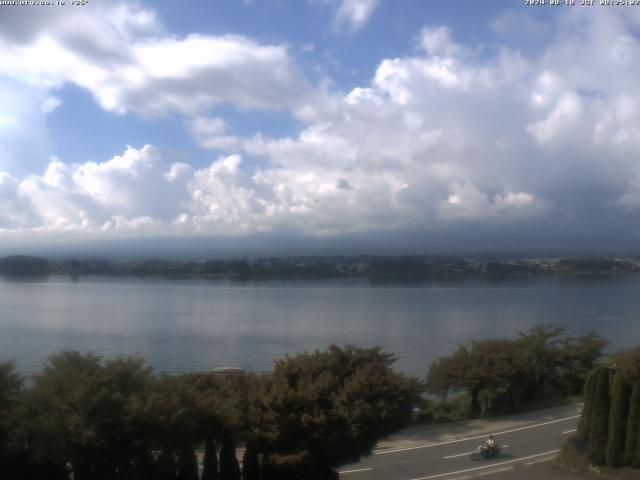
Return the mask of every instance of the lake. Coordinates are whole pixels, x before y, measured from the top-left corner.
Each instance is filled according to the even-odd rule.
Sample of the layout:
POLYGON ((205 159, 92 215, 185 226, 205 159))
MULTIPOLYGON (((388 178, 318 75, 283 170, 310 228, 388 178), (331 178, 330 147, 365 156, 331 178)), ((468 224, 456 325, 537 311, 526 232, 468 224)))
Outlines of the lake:
POLYGON ((423 282, 374 282, 364 279, 236 281, 226 280, 142 278, 52 276, 36 280, 11 280, 0 277, 0 359, 15 359, 19 373, 28 374, 39 371, 48 354, 65 349, 91 351, 108 357, 133 354, 141 355, 159 372, 201 371, 226 366, 237 366, 258 372, 271 369, 274 359, 289 353, 326 347, 330 343, 355 343, 362 346, 381 345, 398 356, 396 368, 409 374, 424 376, 431 361, 452 351, 459 342, 492 337, 510 337, 537 324, 550 323, 565 327, 568 334, 575 335, 595 330, 612 342, 607 350, 612 351, 640 344, 640 276, 561 279, 554 277, 489 281, 423 282))

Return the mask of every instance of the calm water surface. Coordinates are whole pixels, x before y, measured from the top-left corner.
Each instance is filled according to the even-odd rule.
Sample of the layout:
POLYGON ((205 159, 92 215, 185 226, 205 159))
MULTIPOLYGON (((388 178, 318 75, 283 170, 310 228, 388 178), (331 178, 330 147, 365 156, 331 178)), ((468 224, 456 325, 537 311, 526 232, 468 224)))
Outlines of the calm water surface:
POLYGON ((225 280, 89 277, 73 280, 65 276, 17 281, 0 278, 0 359, 15 359, 21 374, 37 372, 48 354, 65 349, 78 349, 108 356, 140 354, 158 371, 175 372, 210 369, 225 366, 240 366, 255 371, 270 370, 274 359, 288 353, 325 347, 330 343, 355 343, 365 346, 381 345, 398 355, 397 368, 409 374, 423 376, 432 360, 452 351, 459 342, 498 336, 511 337, 518 331, 543 323, 555 323, 573 335, 595 330, 611 341, 610 351, 640 344, 640 276, 569 280, 545 278, 485 282, 425 283, 375 283, 362 279, 260 281, 242 282, 225 280))

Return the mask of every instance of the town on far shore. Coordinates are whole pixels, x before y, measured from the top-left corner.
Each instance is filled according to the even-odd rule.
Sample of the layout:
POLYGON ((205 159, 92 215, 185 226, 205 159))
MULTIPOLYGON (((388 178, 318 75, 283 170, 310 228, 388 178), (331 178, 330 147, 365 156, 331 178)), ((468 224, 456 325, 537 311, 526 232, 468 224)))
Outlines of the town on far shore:
POLYGON ((395 256, 356 255, 352 256, 317 256, 217 259, 180 260, 153 258, 47 258, 25 255, 14 255, 0 258, 0 274, 10 275, 126 275, 145 276, 149 275, 224 278, 331 278, 350 277, 432 279, 526 277, 542 275, 574 276, 587 275, 613 275, 640 272, 640 255, 574 255, 570 256, 552 255, 523 255, 503 257, 489 255, 461 256, 411 255, 395 256))

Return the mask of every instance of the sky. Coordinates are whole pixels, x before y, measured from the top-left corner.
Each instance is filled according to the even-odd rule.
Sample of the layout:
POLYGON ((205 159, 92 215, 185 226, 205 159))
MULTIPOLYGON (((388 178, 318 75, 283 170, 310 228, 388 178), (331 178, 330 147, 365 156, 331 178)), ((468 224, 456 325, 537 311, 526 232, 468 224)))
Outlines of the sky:
POLYGON ((640 44, 640 6, 564 5, 527 5, 521 1, 325 0, 107 1, 53 2, 49 6, 0 4, 0 254, 47 250, 229 253, 412 253, 455 250, 637 249, 640 238, 640 44))

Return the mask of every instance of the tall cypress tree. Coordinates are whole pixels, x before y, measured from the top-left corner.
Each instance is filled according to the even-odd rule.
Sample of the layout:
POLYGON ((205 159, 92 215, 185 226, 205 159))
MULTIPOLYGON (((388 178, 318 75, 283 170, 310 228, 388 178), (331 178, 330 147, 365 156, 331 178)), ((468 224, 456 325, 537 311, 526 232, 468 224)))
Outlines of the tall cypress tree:
POLYGON ((599 367, 594 382, 594 394, 591 406, 590 423, 587 454, 589 460, 596 465, 604 465, 606 460, 607 438, 608 434, 610 402, 609 383, 609 370, 605 367, 599 367))
POLYGON ((584 397, 584 404, 577 432, 578 437, 584 441, 588 440, 590 427, 591 413, 591 406, 593 401, 594 391, 594 379, 598 370, 596 369, 590 371, 585 380, 584 397))
POLYGON ((262 480, 278 480, 278 474, 274 468, 271 462, 268 454, 264 454, 261 468, 261 472, 262 480))
POLYGON ((640 432, 640 382, 637 382, 633 385, 630 402, 629 415, 627 420, 625 448, 624 455, 624 464, 628 466, 637 466, 639 465, 637 452, 640 450, 640 444, 639 440, 640 432))
POLYGON ((219 480, 218 468, 217 451, 215 442, 212 435, 208 434, 205 441, 205 448, 204 452, 202 480, 219 480))
POLYGON ((157 463, 158 480, 176 480, 177 478, 176 471, 177 473, 177 467, 175 459, 173 452, 164 449, 158 458, 157 463))
POLYGON ((235 443, 229 435, 225 435, 222 442, 220 454, 220 480, 241 480, 241 474, 235 451, 235 443))
POLYGON ((149 451, 147 451, 138 455, 135 460, 135 478, 141 480, 154 480, 157 478, 156 463, 152 455, 149 451))
POLYGON ((606 455, 606 461, 607 465, 616 468, 623 465, 625 451, 626 429, 628 420, 631 389, 626 379, 621 373, 615 375, 612 391, 610 416, 609 418, 608 441, 606 455))
POLYGON ((179 451, 178 460, 178 480, 198 480, 198 472, 197 457, 193 448, 184 448, 179 451))
POLYGON ((242 480, 260 480, 260 467, 258 459, 257 452, 252 445, 247 445, 243 456, 242 469, 242 480))

